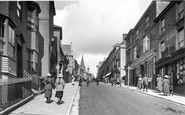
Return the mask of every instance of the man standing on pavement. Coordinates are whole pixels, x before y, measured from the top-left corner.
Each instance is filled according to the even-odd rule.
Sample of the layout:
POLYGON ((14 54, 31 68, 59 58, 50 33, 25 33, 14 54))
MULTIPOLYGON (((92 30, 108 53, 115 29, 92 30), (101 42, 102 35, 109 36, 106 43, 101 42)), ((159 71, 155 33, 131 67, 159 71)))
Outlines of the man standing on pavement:
POLYGON ((146 93, 148 89, 148 78, 146 74, 145 75, 143 78, 143 90, 144 92, 146 88, 146 93))

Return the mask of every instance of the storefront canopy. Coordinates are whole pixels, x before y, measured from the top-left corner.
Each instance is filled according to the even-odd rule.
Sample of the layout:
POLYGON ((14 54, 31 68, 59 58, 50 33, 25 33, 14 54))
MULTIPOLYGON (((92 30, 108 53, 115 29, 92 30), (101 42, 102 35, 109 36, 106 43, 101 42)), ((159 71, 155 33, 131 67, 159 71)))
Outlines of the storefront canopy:
POLYGON ((111 72, 107 73, 104 77, 103 75, 103 78, 107 77, 112 73, 111 72))

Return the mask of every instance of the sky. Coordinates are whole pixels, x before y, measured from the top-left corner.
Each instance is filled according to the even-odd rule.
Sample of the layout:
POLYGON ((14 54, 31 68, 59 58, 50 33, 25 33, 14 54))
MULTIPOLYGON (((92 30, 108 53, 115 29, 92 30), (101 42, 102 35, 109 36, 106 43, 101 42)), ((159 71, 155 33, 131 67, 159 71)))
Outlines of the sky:
POLYGON ((97 66, 99 62, 104 60, 109 54, 113 48, 113 45, 119 43, 123 41, 122 34, 127 34, 137 23, 145 11, 152 1, 153 0, 80 0, 76 1, 72 0, 68 0, 64 1, 55 1, 55 6, 56 14, 54 18, 54 24, 62 27, 63 37, 62 44, 72 44, 72 48, 74 52, 74 57, 80 65, 82 56, 83 55, 85 66, 90 68, 90 72, 96 76, 97 72, 97 66))

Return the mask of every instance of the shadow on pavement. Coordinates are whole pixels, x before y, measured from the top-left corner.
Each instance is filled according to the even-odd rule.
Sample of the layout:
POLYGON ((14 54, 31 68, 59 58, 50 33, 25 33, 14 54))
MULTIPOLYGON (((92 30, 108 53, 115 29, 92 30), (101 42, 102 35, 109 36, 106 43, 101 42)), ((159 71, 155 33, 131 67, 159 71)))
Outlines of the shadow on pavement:
POLYGON ((63 101, 61 101, 56 103, 59 105, 66 103, 63 101))

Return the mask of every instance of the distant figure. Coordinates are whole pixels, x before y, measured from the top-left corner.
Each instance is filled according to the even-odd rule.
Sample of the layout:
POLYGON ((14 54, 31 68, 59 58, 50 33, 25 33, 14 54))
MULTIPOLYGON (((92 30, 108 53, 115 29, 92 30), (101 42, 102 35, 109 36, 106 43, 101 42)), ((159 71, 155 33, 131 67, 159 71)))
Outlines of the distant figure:
POLYGON ((90 82, 89 78, 86 79, 87 84, 87 88, 89 86, 89 82, 90 82))
POLYGON ((62 100, 64 87, 65 87, 65 83, 63 79, 63 75, 61 74, 59 74, 58 78, 57 78, 55 83, 56 91, 55 97, 59 98, 58 99, 58 102, 56 103, 60 104, 62 100))
POLYGON ((72 75, 72 85, 76 85, 74 83, 75 79, 74 75, 72 75))
POLYGON ((146 74, 145 75, 143 78, 143 90, 144 92, 146 88, 146 93, 148 89, 148 78, 146 74))
POLYGON ((46 77, 43 82, 44 84, 45 98, 47 99, 46 103, 49 103, 50 101, 51 96, 52 98, 52 90, 54 87, 54 82, 52 78, 52 76, 49 72, 47 75, 47 79, 46 77))
POLYGON ((170 95, 174 96, 173 95, 173 83, 171 82, 169 87, 170 93, 170 95))
POLYGON ((138 89, 142 90, 140 89, 142 89, 143 80, 141 75, 139 75, 138 82, 138 89))
POLYGON ((96 84, 99 85, 99 78, 97 76, 96 80, 96 84))
POLYGON ((165 75, 163 81, 163 92, 166 97, 169 93, 169 87, 170 81, 169 83, 168 75, 165 75))
POLYGON ((79 86, 82 86, 82 79, 79 75, 79 86))
POLYGON ((163 86, 162 87, 163 83, 163 80, 161 76, 161 75, 158 74, 157 77, 156 82, 157 80, 157 88, 160 94, 162 92, 163 86))

